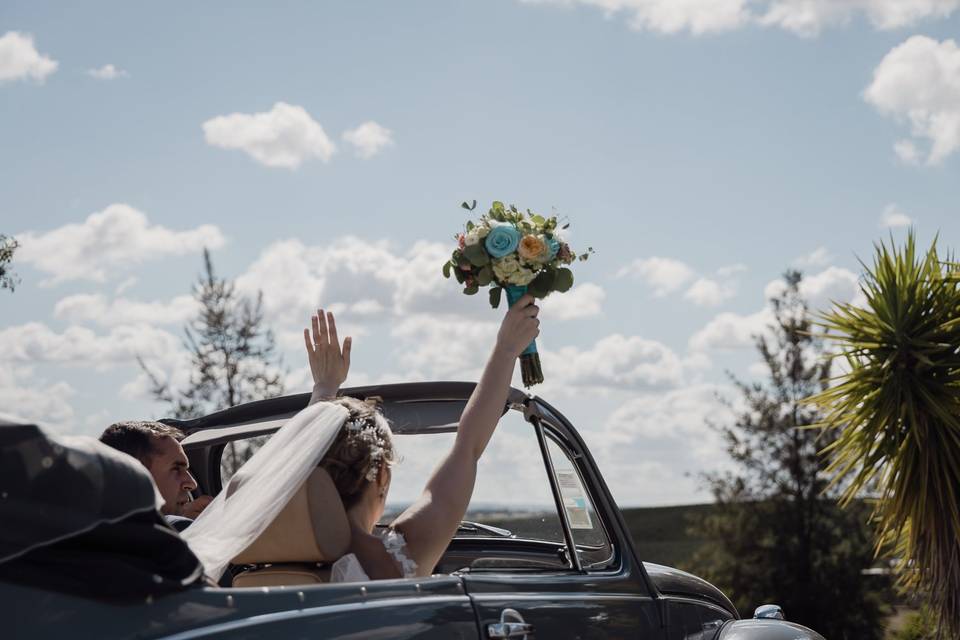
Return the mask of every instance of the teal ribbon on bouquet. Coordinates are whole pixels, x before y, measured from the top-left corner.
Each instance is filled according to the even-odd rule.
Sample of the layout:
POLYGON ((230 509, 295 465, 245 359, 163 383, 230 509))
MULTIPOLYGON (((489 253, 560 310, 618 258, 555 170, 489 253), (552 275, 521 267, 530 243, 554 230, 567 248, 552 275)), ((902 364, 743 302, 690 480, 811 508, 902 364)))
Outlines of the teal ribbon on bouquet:
MULTIPOLYGON (((528 388, 536 384, 542 383, 544 380, 539 355, 535 339, 526 348, 520 355, 521 371, 523 383, 528 388)), ((527 291, 527 286, 523 285, 508 285, 504 287, 507 297, 508 304, 511 308, 527 291)))

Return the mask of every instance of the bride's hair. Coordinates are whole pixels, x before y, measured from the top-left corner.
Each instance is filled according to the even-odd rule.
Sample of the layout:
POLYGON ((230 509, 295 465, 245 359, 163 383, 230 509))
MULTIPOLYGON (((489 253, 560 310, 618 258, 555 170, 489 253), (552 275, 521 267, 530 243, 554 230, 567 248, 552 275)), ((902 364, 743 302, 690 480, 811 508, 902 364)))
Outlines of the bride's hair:
POLYGON ((368 484, 376 480, 382 466, 395 464, 396 455, 389 423, 374 405, 351 397, 343 396, 331 401, 348 409, 350 413, 339 434, 319 465, 330 474, 346 509, 350 508, 359 500, 368 484))

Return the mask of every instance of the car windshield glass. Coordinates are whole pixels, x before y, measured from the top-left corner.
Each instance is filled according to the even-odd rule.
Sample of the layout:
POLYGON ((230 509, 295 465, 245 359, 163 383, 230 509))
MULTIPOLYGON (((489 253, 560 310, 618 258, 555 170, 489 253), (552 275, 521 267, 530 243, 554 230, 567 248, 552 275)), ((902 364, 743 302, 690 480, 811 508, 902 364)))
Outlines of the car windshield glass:
MULTIPOLYGON (((564 538, 560 521, 533 426, 518 411, 508 411, 501 420, 479 464, 474 493, 456 537, 520 538, 563 543, 564 538)), ((392 480, 382 524, 387 525, 420 495, 427 480, 438 462, 452 447, 456 433, 396 434, 394 438, 399 460, 392 470, 392 480)), ((221 476, 224 487, 235 470, 270 436, 257 436, 228 443, 221 454, 221 476)))
MULTIPOLYGON (((563 543, 562 529, 534 429, 518 411, 509 411, 503 417, 478 465, 477 478, 472 498, 457 536, 514 537, 563 543)), ((401 460, 395 467, 383 523, 388 523, 420 495, 427 479, 437 463, 453 444, 455 433, 398 435, 395 440, 401 460)))

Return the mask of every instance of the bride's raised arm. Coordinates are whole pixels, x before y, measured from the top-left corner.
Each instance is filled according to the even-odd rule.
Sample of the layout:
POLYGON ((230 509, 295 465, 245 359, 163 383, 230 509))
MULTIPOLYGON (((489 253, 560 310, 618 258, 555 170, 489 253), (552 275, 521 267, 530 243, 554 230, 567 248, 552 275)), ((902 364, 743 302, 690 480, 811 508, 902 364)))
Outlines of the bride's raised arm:
POLYGON ((391 528, 403 533, 407 543, 407 554, 417 563, 419 575, 428 575, 441 557, 455 533, 465 513, 473 491, 478 463, 502 415, 508 396, 512 376, 518 356, 539 333, 538 308, 527 294, 509 309, 502 323, 493 349, 480 380, 465 407, 460 420, 454 445, 434 470, 421 496, 391 524, 391 528))

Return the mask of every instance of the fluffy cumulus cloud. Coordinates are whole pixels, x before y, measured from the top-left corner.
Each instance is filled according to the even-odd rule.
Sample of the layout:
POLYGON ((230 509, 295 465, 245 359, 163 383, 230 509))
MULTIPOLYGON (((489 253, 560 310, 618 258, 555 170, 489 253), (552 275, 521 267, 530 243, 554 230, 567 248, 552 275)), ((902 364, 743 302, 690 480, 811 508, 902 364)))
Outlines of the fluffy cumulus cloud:
POLYGON ((634 277, 653 289, 656 296, 661 297, 678 290, 695 278, 696 274, 695 270, 684 262, 669 258, 655 256, 648 258, 637 259, 619 270, 618 277, 634 277))
MULTIPOLYGON (((757 312, 746 314, 723 312, 714 317, 702 328, 693 334, 687 343, 692 352, 753 348, 757 336, 769 336, 775 319, 772 309, 768 302, 757 312)), ((817 273, 805 276, 800 283, 800 293, 812 310, 824 310, 835 302, 858 304, 862 297, 857 274, 841 267, 831 266, 817 273)), ((764 290, 764 298, 767 302, 781 293, 787 284, 781 279, 776 279, 767 284, 764 290)))
POLYGON ((76 390, 64 381, 51 382, 36 376, 30 367, 21 365, 15 366, 8 362, 0 362, 0 412, 10 416, 35 422, 42 425, 64 431, 71 427, 76 413, 69 400, 76 395, 76 390))
POLYGON ((721 438, 709 426, 708 422, 721 423, 731 418, 730 409, 721 401, 721 397, 735 400, 733 391, 727 386, 708 384, 695 384, 656 393, 648 392, 635 395, 612 411, 599 434, 590 434, 591 447, 618 502, 625 504, 662 505, 688 501, 702 490, 696 473, 724 466, 721 438))
POLYGON ((242 150, 258 162, 269 167, 295 169, 305 162, 316 158, 327 163, 336 151, 336 147, 319 123, 301 106, 277 102, 270 111, 250 114, 239 113, 217 116, 206 121, 202 125, 207 143, 220 148, 242 150))
POLYGON ((892 203, 886 206, 881 216, 879 226, 882 228, 889 228, 908 227, 914 223, 913 219, 898 208, 896 204, 892 203))
POLYGON ((565 294, 556 294, 549 296, 539 303, 542 311, 542 317, 552 320, 570 320, 597 316, 602 313, 602 307, 606 297, 606 291, 601 287, 593 283, 586 283, 575 286, 565 294))
POLYGON ((662 297, 685 288, 684 297, 700 306, 716 306, 736 295, 737 289, 737 275, 746 269, 743 265, 732 265, 718 269, 715 274, 708 276, 698 275, 696 269, 677 259, 653 256, 655 257, 636 259, 618 271, 618 277, 630 277, 640 280, 647 286, 653 289, 655 296, 662 297))
POLYGON ((58 62, 45 55, 39 53, 34 44, 33 37, 29 34, 25 34, 14 31, 9 31, 0 38, 0 84, 21 80, 32 80, 40 84, 58 68, 58 62))
POLYGON ((608 17, 623 15, 632 29, 670 34, 685 32, 697 35, 723 32, 754 25, 780 28, 802 36, 814 36, 825 28, 845 25, 855 19, 864 18, 876 28, 884 30, 913 25, 922 20, 949 17, 960 5, 960 0, 522 0, 531 4, 574 6, 580 5, 598 8, 608 17))
POLYGON ((864 99, 881 113, 909 125, 911 138, 898 141, 893 149, 905 163, 939 165, 960 147, 960 48, 954 40, 948 39, 941 42, 926 36, 913 36, 891 50, 874 70, 873 80, 864 93, 864 99), (921 149, 921 145, 930 149, 925 152, 921 149))
POLYGON ((342 135, 343 140, 353 148, 356 155, 364 160, 376 155, 386 148, 394 144, 392 131, 373 121, 367 121, 355 128, 345 131, 342 135))
POLYGON ((50 285, 73 280, 88 280, 101 282, 133 265, 165 257, 195 253, 204 248, 217 249, 225 243, 224 237, 215 225, 202 225, 190 230, 178 231, 151 224, 144 213, 124 204, 112 204, 102 211, 91 214, 82 223, 65 225, 48 232, 27 232, 16 234, 21 246, 17 254, 18 261, 51 276, 41 284, 50 285))
POLYGON ((826 247, 821 246, 810 253, 794 260, 792 265, 800 269, 821 267, 825 266, 831 262, 833 258, 826 247))
POLYGON ((88 69, 87 74, 92 77, 99 80, 112 80, 124 77, 128 77, 128 72, 109 63, 97 68, 88 69))
POLYGON ((71 326, 58 333, 42 323, 32 322, 0 329, 0 348, 4 361, 22 366, 43 363, 53 363, 91 367, 100 370, 114 366, 131 364, 138 355, 147 358, 163 358, 182 350, 180 339, 167 331, 145 324, 116 327, 106 334, 98 334, 87 327, 71 326))
POLYGON ((342 237, 325 244, 309 245, 294 239, 275 242, 266 248, 250 267, 237 278, 238 290, 251 294, 263 290, 265 308, 268 314, 279 322, 299 322, 319 306, 350 315, 384 315, 412 313, 468 313, 478 306, 461 294, 456 286, 439 278, 439 266, 449 257, 449 247, 443 244, 420 241, 405 251, 399 251, 386 241, 371 241, 353 237, 342 237))
POLYGON ((194 297, 189 295, 178 296, 168 301, 140 301, 123 298, 108 299, 103 294, 76 294, 64 298, 57 302, 54 309, 54 317, 75 323, 92 322, 106 327, 131 324, 181 325, 196 313, 199 307, 194 297))
POLYGON ((573 386, 584 386, 596 388, 644 389, 673 387, 683 383, 685 374, 685 364, 682 358, 664 344, 643 337, 612 334, 599 340, 590 348, 564 347, 543 354, 544 365, 558 381, 573 386))

